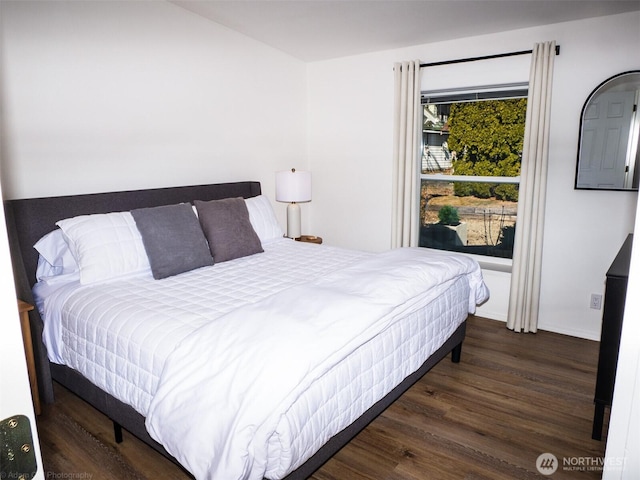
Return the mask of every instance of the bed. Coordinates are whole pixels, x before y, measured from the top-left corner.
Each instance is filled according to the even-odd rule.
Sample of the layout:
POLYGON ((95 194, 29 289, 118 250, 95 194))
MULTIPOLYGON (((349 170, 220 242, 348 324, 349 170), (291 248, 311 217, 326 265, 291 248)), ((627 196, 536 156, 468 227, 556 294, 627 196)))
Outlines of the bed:
POLYGON ((7 201, 5 207, 18 297, 39 306, 30 316, 37 365, 39 388, 45 402, 54 402, 52 380, 59 382, 114 420, 117 432, 120 425, 187 469, 195 478, 300 479, 310 475, 449 352, 459 362, 467 315, 489 296, 478 265, 466 257, 423 249, 401 249, 375 254, 298 242, 284 238, 268 200, 257 182, 230 183, 7 201))

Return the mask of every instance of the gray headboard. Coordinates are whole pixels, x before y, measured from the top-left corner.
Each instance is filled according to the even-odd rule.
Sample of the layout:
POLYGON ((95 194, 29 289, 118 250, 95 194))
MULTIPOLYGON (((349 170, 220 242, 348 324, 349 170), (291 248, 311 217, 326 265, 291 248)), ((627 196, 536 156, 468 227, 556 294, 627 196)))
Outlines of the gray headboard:
MULTIPOLYGON (((33 304, 31 288, 36 281, 35 277, 38 255, 33 246, 42 236, 56 228, 55 223, 59 220, 85 214, 127 211, 138 208, 167 205, 196 200, 213 200, 235 197, 249 198, 261 194, 261 187, 258 181, 241 182, 128 191, 53 197, 10 200, 4 202, 5 213, 15 280, 17 296, 21 299, 33 304)), ((45 348, 41 341, 42 322, 38 313, 35 309, 30 314, 31 327, 37 366, 40 392, 46 402, 51 402, 53 398, 49 368, 45 348)))

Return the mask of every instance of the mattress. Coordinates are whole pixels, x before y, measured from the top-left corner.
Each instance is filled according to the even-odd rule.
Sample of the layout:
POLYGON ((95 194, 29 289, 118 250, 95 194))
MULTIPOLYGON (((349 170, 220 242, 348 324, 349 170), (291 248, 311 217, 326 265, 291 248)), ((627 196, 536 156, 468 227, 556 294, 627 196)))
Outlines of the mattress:
MULTIPOLYGON (((434 270, 440 265, 464 263, 464 268, 427 292, 407 295, 410 300, 395 307, 387 314, 388 320, 377 332, 358 344, 306 386, 295 389, 295 397, 276 414, 277 422, 265 437, 265 448, 248 445, 248 456, 243 449, 218 456, 194 451, 178 428, 186 428, 181 419, 170 418, 188 409, 173 408, 175 399, 163 406, 163 398, 168 390, 180 402, 189 392, 172 392, 171 382, 163 380, 171 369, 171 361, 203 332, 202 338, 211 343, 218 341, 211 327, 230 319, 237 322, 242 319, 242 312, 250 312, 255 326, 261 327, 257 308, 302 286, 313 296, 314 289, 322 289, 337 279, 338 290, 350 290, 350 283, 367 284, 363 277, 354 282, 345 277, 340 285, 341 274, 377 258, 375 254, 315 245, 280 239, 263 245, 264 253, 229 261, 160 280, 154 280, 148 275, 139 275, 95 285, 80 285, 77 280, 51 286, 41 285, 34 289, 45 325, 45 338, 51 359, 75 369, 103 390, 132 407, 147 418, 149 433, 198 478, 218 478, 222 472, 235 472, 228 478, 282 478, 306 461, 330 438, 350 424, 415 370, 436 351, 488 294, 477 263, 443 252, 434 252, 434 270), (209 456, 230 458, 234 455, 252 460, 246 465, 210 465, 209 456)), ((211 429, 202 429, 200 436, 196 431, 205 410, 216 410, 199 397, 193 403, 198 415, 191 414, 189 432, 196 447, 207 444, 211 429)), ((174 377, 176 384, 199 388, 199 380, 174 377)), ((208 370, 207 357, 196 352, 200 372, 208 370)), ((376 302, 376 293, 367 291, 361 306, 376 302)), ((381 275, 394 279, 394 271, 383 267, 381 275)), ((222 437, 221 448, 226 448, 231 443, 222 437)), ((411 282, 411 274, 404 269, 405 281, 411 282)), ((304 302, 299 302, 298 314, 305 308, 304 302)))

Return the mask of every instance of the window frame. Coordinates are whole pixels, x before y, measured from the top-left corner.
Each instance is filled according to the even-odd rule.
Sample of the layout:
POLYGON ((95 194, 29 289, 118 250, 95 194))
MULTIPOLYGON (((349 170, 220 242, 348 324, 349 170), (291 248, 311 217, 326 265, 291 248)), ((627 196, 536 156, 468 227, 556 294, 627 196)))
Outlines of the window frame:
MULTIPOLYGON (((501 100, 515 98, 528 98, 528 82, 520 83, 505 84, 426 91, 421 91, 421 106, 429 104, 446 104, 466 102, 473 102, 491 100, 501 100)), ((438 182, 463 182, 520 185, 520 176, 482 176, 460 175, 448 175, 440 173, 423 173, 421 160, 417 166, 419 173, 418 178, 421 185, 423 181, 438 182)), ((482 268, 499 271, 510 272, 513 259, 467 252, 455 252, 469 256, 477 260, 482 268)), ((423 124, 420 137, 420 152, 424 152, 425 147, 424 136, 425 129, 423 124)), ((418 201, 421 202, 421 189, 418 188, 418 201)), ((420 227, 422 227, 422 215, 419 216, 420 227)))

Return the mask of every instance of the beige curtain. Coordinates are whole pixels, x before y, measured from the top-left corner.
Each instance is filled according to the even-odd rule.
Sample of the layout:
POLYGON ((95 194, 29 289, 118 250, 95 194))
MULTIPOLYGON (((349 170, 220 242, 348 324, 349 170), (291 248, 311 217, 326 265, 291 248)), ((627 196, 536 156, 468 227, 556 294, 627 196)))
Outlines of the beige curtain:
POLYGON ((420 91, 420 62, 416 60, 394 64, 395 85, 393 167, 392 248, 400 247, 417 246, 419 230, 419 192, 420 184, 418 168, 422 118, 420 91))
POLYGON ((550 112, 553 70, 555 55, 555 42, 534 44, 532 57, 522 162, 514 250, 507 324, 508 328, 518 332, 536 332, 538 321, 544 216, 548 155, 550 112))

